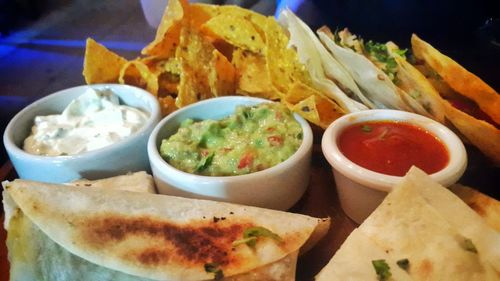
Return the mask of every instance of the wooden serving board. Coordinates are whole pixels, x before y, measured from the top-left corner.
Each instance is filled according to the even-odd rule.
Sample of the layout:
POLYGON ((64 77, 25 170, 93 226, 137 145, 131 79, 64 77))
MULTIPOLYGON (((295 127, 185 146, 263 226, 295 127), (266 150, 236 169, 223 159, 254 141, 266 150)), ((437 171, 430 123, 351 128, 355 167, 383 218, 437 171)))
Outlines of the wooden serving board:
MULTIPOLYGON (((312 249, 299 258, 297 268, 297 276, 296 280, 303 281, 313 281, 314 277, 328 262, 333 255, 342 244, 350 233, 357 227, 356 223, 346 216, 340 206, 330 166, 323 156, 318 142, 314 146, 313 153, 311 175, 309 188, 301 199, 290 211, 317 217, 330 217, 332 223, 327 235, 312 249)), ((498 179, 498 168, 492 167, 482 160, 477 160, 477 156, 476 152, 472 152, 472 156, 469 152, 469 163, 468 172, 462 179, 466 184, 470 184, 478 189, 481 185, 498 179), (471 182, 480 184, 475 186, 471 182)), ((0 281, 8 281, 8 267, 7 250, 5 245, 6 233, 2 226, 0 232, 0 281)), ((7 171, 0 180, 11 179, 15 178, 15 173, 7 171)), ((480 190, 480 191, 485 192, 494 197, 499 198, 495 194, 491 194, 491 190, 480 190)), ((1 213, 1 220, 3 225, 4 215, 1 213)), ((319 136, 315 136, 316 141, 322 138, 319 136)))

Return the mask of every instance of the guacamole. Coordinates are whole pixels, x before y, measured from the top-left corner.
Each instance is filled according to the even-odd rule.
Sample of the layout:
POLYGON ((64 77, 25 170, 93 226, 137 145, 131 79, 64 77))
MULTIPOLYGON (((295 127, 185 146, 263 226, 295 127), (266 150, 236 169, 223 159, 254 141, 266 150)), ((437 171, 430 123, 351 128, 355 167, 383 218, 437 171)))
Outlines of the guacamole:
POLYGON ((160 152, 161 156, 170 164, 178 169, 190 173, 211 176, 229 176, 246 174, 266 169, 286 160, 298 149, 302 141, 302 129, 300 125, 294 118, 292 113, 284 106, 278 103, 265 103, 255 106, 238 106, 235 113, 221 120, 213 120, 195 121, 189 118, 182 123, 177 133, 162 141, 160 152))

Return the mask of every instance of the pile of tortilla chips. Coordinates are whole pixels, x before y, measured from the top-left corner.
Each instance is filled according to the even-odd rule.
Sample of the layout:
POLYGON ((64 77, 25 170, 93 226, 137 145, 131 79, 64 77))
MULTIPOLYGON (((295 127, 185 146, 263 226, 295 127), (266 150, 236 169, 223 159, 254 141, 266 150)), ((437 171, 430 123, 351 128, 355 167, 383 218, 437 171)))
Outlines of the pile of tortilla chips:
POLYGON ((246 95, 282 101, 291 109, 300 113, 308 120, 324 128, 344 112, 331 100, 311 86, 310 77, 304 66, 298 60, 295 50, 287 48, 289 37, 275 19, 235 6, 223 6, 200 4, 190 4, 184 0, 175 0, 168 3, 154 41, 145 46, 138 58, 128 61, 91 39, 87 40, 83 74, 88 84, 101 83, 119 83, 137 86, 145 89, 157 97, 161 104, 163 116, 177 109, 201 100, 224 95, 246 95))

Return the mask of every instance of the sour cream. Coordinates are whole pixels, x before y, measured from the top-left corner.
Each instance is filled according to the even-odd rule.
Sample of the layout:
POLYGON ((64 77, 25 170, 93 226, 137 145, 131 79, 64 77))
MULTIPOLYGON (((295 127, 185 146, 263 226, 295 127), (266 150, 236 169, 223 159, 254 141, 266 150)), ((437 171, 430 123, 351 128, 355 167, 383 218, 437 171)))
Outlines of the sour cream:
POLYGON ((31 135, 25 139, 23 148, 27 153, 50 156, 73 155, 102 148, 117 142, 133 134, 143 126, 148 118, 148 114, 136 108, 124 105, 120 105, 118 97, 109 89, 99 90, 89 89, 69 104, 61 114, 35 117, 31 135))

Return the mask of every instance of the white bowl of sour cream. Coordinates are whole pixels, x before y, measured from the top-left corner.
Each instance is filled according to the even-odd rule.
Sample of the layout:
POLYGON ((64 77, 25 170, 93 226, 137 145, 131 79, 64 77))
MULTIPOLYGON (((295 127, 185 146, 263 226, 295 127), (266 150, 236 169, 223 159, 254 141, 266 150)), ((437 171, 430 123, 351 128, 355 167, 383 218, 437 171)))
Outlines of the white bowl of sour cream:
POLYGON ((114 84, 97 84, 80 86, 59 91, 34 102, 19 112, 7 125, 3 138, 5 148, 14 167, 20 178, 57 183, 66 182, 81 178, 94 179, 142 170, 150 171, 146 147, 148 136, 162 116, 157 99, 146 91, 133 86, 114 84))
MULTIPOLYGON (((148 152, 153 175, 159 193, 178 196, 229 202, 281 210, 288 210, 300 199, 308 187, 310 175, 310 166, 313 136, 309 124, 300 115, 294 114, 275 122, 259 115, 268 111, 252 111, 260 121, 253 124, 234 124, 232 119, 221 127, 211 123, 201 126, 206 128, 205 133, 199 134, 193 129, 192 140, 185 139, 185 146, 193 145, 193 142, 202 147, 201 151, 176 153, 162 147, 162 143, 182 147, 182 139, 167 143, 163 142, 179 131, 179 127, 184 126, 187 119, 198 121, 207 120, 220 120, 235 114, 238 106, 253 107, 272 101, 258 98, 238 96, 229 96, 205 100, 178 110, 161 120, 151 134, 148 144, 148 152), (287 139, 278 133, 291 119, 299 125, 297 136, 301 139, 297 149, 287 158, 281 156, 284 150, 276 149, 287 145, 287 139), (172 158, 195 154, 201 155, 193 158, 195 169, 204 169, 204 172, 194 173, 188 172, 175 167, 164 158, 166 152, 172 158), (235 168, 234 174, 226 167, 212 169, 206 166, 222 162, 235 168), (279 163, 269 167, 264 158, 284 158, 279 163), (237 170, 245 170, 252 166, 257 167, 257 171, 241 174, 237 170), (258 146, 269 147, 266 151, 258 152, 258 146), (214 175, 213 171, 218 171, 225 175, 214 175), (244 142, 248 144, 244 149, 239 149, 244 142), (234 139, 241 133, 243 140, 234 139), (255 133, 263 129, 262 133, 255 133), (260 165, 265 168, 259 169, 260 165)), ((248 111, 240 111, 241 119, 253 119, 246 115, 248 111)), ((189 160, 186 166, 190 166, 189 160)))

